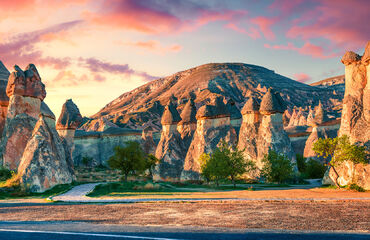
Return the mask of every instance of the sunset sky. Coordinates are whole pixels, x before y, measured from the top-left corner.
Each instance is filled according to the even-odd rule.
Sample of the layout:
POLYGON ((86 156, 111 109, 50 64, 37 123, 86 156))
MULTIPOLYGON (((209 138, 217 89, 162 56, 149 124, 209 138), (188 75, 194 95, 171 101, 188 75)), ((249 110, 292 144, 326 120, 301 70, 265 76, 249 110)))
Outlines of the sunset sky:
POLYGON ((11 72, 15 63, 23 69, 29 62, 36 64, 47 90, 46 102, 58 117, 64 100, 71 98, 79 107, 82 114, 88 116, 94 114, 112 100, 122 94, 158 77, 165 76, 199 65, 211 62, 240 62, 258 65, 274 70, 280 74, 302 82, 308 83, 344 73, 344 67, 340 62, 340 58, 347 49, 362 53, 365 45, 370 38, 370 0, 318 0, 314 1, 300 0, 261 1, 255 0, 197 0, 191 1, 161 0, 0 0, 0 59, 11 72))

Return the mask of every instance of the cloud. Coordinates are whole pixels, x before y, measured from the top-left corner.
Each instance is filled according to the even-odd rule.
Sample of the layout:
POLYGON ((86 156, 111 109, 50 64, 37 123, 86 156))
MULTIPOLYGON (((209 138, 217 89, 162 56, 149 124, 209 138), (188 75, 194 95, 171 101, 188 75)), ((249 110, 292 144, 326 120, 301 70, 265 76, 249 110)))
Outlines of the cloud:
POLYGON ((229 23, 225 25, 225 27, 233 30, 240 33, 245 34, 249 36, 254 39, 261 38, 261 34, 259 32, 256 28, 252 27, 249 28, 249 31, 245 30, 245 29, 238 26, 234 23, 229 23))
POLYGON ((79 58, 79 65, 82 67, 86 68, 91 71, 91 72, 96 74, 103 73, 120 74, 129 75, 134 75, 143 77, 146 81, 150 81, 155 79, 159 77, 152 76, 145 72, 140 71, 136 71, 130 68, 128 64, 115 64, 97 59, 95 58, 79 58))
POLYGON ((293 43, 289 42, 288 43, 287 45, 276 45, 264 44, 265 49, 266 48, 278 50, 292 50, 297 52, 303 55, 307 55, 311 56, 315 58, 325 59, 334 57, 337 55, 333 53, 325 53, 324 48, 320 46, 307 42, 301 47, 296 47, 293 43))
POLYGON ((309 81, 313 79, 308 75, 304 73, 297 73, 295 74, 294 75, 294 80, 295 78, 297 82, 298 81, 304 83, 308 82, 309 81))
POLYGON ((182 46, 177 44, 173 44, 168 46, 163 46, 159 41, 153 40, 148 40, 150 41, 146 41, 126 42, 118 42, 118 44, 122 45, 126 45, 136 47, 141 49, 148 50, 152 52, 160 54, 164 54, 170 52, 179 52, 182 48, 182 46))
POLYGON ((168 34, 179 33, 185 31, 192 31, 208 23, 218 21, 228 21, 232 19, 237 18, 246 13, 246 11, 223 9, 215 9, 205 5, 191 1, 181 1, 131 0, 113 0, 111 1, 104 1, 99 10, 94 12, 90 11, 85 11, 82 16, 90 22, 94 24, 122 29, 133 30, 148 34, 168 34))
POLYGON ((359 47, 364 45, 370 36, 370 29, 367 23, 370 23, 369 6, 369 2, 366 0, 348 1, 344 0, 330 1, 321 0, 316 2, 316 5, 302 13, 299 18, 295 19, 294 24, 286 33, 287 38, 296 38, 308 41, 315 39, 324 39, 329 40, 332 44, 332 50, 341 48, 357 50, 359 47))
POLYGON ((0 43, 0 55, 5 64, 9 66, 16 64, 21 65, 26 65, 31 62, 35 64, 43 66, 47 65, 52 67, 56 69, 61 69, 70 64, 70 58, 58 58, 50 56, 43 56, 45 55, 42 51, 38 49, 36 45, 43 42, 48 42, 52 39, 44 37, 50 34, 56 34, 70 29, 81 23, 81 21, 72 21, 55 25, 51 27, 36 31, 22 33, 8 37, 4 42, 0 43))
POLYGON ((257 17, 250 20, 253 23, 258 26, 260 30, 263 34, 268 40, 273 40, 275 39, 275 35, 271 29, 272 25, 276 24, 278 21, 278 19, 276 18, 261 17, 263 16, 259 17, 257 17))

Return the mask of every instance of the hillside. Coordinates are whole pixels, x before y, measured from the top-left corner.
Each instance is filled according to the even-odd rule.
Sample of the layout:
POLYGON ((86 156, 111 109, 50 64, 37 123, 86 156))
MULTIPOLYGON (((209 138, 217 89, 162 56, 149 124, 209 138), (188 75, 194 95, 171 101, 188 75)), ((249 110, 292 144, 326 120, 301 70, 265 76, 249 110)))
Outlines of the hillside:
MULTIPOLYGON (((192 93, 195 97, 195 102, 198 108, 209 100, 212 96, 220 94, 227 99, 233 99, 240 110, 248 97, 252 95, 261 98, 270 86, 279 92, 290 107, 297 106, 305 107, 309 105, 317 105, 320 99, 326 108, 332 108, 338 100, 341 101, 341 97, 333 94, 333 90, 304 84, 278 74, 273 71, 263 67, 254 65, 239 63, 210 63, 176 73, 170 76, 155 80, 122 95, 107 105, 97 113, 90 118, 94 119, 105 118, 122 127, 136 128, 140 128, 144 125, 151 125, 159 130, 160 125, 159 120, 164 107, 171 98, 177 102, 179 111, 192 93)), ((88 129, 89 122, 87 122, 83 128, 88 129)))

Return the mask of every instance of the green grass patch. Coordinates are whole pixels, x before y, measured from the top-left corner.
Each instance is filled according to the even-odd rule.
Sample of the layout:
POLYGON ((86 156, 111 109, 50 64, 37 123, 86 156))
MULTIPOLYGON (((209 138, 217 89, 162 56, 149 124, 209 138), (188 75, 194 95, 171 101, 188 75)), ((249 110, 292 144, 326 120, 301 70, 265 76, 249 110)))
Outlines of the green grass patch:
POLYGON ((73 188, 73 187, 82 184, 78 182, 74 182, 70 184, 63 184, 57 185, 50 189, 42 193, 33 193, 27 192, 23 190, 19 187, 11 188, 0 188, 0 199, 7 199, 28 198, 44 198, 61 194, 66 192, 73 188))
POLYGON ((109 195, 110 196, 117 196, 120 194, 134 194, 139 195, 143 193, 149 193, 154 194, 152 193, 186 192, 190 192, 193 190, 186 191, 182 190, 178 190, 175 188, 166 186, 165 184, 156 183, 141 181, 131 181, 127 182, 116 182, 103 184, 96 186, 92 192, 87 195, 93 197, 97 197, 109 195))

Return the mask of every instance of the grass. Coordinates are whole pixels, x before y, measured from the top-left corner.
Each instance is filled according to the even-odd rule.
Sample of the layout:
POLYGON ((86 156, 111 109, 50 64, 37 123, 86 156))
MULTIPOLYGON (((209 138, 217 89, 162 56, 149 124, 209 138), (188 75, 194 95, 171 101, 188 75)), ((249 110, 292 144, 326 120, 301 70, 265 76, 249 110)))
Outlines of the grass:
POLYGON ((57 185, 50 189, 42 193, 33 193, 27 192, 23 190, 19 187, 17 187, 9 189, 4 188, 0 188, 0 199, 6 199, 27 198, 44 198, 64 193, 68 191, 75 186, 76 186, 82 183, 77 182, 73 182, 70 184, 63 184, 57 185))
POLYGON ((227 191, 244 190, 249 191, 260 190, 266 188, 275 188, 290 187, 290 185, 284 184, 247 184, 244 186, 220 185, 220 186, 204 184, 197 184, 190 182, 160 182, 156 183, 145 181, 131 181, 127 182, 114 182, 103 184, 96 186, 94 190, 87 195, 90 197, 114 196, 116 197, 123 196, 156 195, 174 195, 178 193, 191 193, 210 192, 210 190, 219 191, 227 191))

